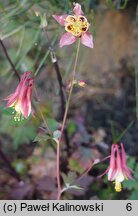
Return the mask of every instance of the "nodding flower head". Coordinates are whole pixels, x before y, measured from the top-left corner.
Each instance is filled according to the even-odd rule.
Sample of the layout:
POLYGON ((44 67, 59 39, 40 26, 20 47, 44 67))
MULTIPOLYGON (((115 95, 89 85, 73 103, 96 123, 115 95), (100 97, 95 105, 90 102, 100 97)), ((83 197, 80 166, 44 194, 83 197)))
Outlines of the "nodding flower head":
POLYGON ((79 38, 81 39, 81 43, 88 47, 93 48, 93 38, 91 34, 88 31, 90 25, 88 22, 86 17, 85 17, 83 12, 81 8, 81 5, 77 3, 74 3, 74 8, 73 10, 74 14, 72 15, 60 15, 62 16, 57 15, 53 15, 54 19, 61 25, 65 27, 66 33, 63 34, 60 40, 60 47, 62 47, 66 45, 69 45, 73 43, 79 38))
POLYGON ((121 183, 126 179, 132 179, 132 171, 127 165, 126 160, 126 156, 124 148, 122 142, 120 145, 114 144, 113 143, 111 149, 110 162, 109 167, 107 169, 104 174, 107 173, 108 173, 108 180, 110 181, 114 181, 115 183, 115 190, 118 192, 120 192, 122 189, 121 183))
POLYGON ((16 120, 14 121, 19 121, 23 119, 24 118, 28 118, 32 110, 31 104, 31 100, 32 90, 34 82, 33 78, 31 78, 31 74, 33 73, 26 71, 28 72, 25 72, 21 78, 21 79, 14 93, 13 93, 3 100, 8 100, 7 104, 6 105, 7 108, 12 107, 13 107, 14 110, 13 113, 15 112, 16 113, 14 119, 16 120))

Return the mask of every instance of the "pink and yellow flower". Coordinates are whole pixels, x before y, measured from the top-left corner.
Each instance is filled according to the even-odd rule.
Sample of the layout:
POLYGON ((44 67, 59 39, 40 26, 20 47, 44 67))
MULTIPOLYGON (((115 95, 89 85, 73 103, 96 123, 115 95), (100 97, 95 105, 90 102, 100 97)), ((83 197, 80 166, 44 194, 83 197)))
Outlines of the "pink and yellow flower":
POLYGON ((115 190, 118 192, 120 192, 122 189, 121 183, 126 179, 132 179, 132 171, 127 165, 126 160, 126 156, 124 148, 122 142, 120 145, 114 144, 112 144, 111 150, 110 163, 109 167, 107 169, 104 174, 107 173, 108 173, 108 180, 111 181, 115 181, 115 190))
POLYGON ((32 110, 31 104, 31 100, 32 90, 34 82, 33 78, 30 77, 32 73, 27 71, 28 72, 25 72, 21 78, 21 79, 14 93, 13 93, 6 98, 4 99, 9 101, 7 102, 6 106, 7 108, 12 107, 14 108, 14 112, 16 112, 14 119, 18 121, 22 120, 24 118, 28 118, 32 110))
POLYGON ((83 12, 81 8, 81 5, 77 3, 74 3, 74 10, 73 8, 74 15, 63 15, 61 16, 57 15, 53 15, 54 19, 61 25, 65 27, 66 33, 63 34, 60 40, 60 47, 62 47, 66 45, 69 45, 73 43, 79 38, 80 38, 82 44, 83 44, 88 47, 93 48, 93 38, 91 34, 88 31, 90 25, 88 22, 86 17, 85 17, 83 12))

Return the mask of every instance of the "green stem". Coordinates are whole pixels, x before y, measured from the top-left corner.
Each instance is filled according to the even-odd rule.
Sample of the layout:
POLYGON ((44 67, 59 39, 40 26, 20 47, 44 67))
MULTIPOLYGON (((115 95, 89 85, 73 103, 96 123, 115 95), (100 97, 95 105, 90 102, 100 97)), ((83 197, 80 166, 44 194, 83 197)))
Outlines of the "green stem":
POLYGON ((44 123, 48 131, 49 135, 52 135, 52 132, 48 125, 46 118, 45 118, 39 105, 38 106, 39 112, 44 123))
POLYGON ((4 52, 6 57, 9 62, 9 63, 11 66, 13 70, 19 81, 20 81, 20 76, 18 72, 15 67, 15 66, 12 61, 10 57, 4 44, 2 40, 0 38, 0 43, 4 52))
POLYGON ((76 74, 76 70, 78 58, 80 45, 80 40, 79 38, 77 49, 75 60, 73 71, 72 80, 71 81, 71 85, 69 93, 67 102, 64 116, 61 130, 61 136, 60 141, 62 137, 62 136, 66 121, 69 108, 70 104, 70 102, 73 90, 74 83, 76 74))
POLYGON ((73 71, 72 77, 70 90, 69 92, 68 99, 66 105, 65 111, 63 119, 63 121, 61 129, 61 135, 58 143, 57 144, 57 170, 56 168, 57 172, 57 179, 58 193, 57 198, 59 201, 61 194, 61 188, 60 173, 60 145, 62 138, 63 133, 65 126, 66 121, 69 108, 70 104, 70 102, 73 90, 74 83, 76 74, 76 70, 77 66, 78 58, 80 46, 80 40, 79 38, 77 49, 75 60, 73 71))

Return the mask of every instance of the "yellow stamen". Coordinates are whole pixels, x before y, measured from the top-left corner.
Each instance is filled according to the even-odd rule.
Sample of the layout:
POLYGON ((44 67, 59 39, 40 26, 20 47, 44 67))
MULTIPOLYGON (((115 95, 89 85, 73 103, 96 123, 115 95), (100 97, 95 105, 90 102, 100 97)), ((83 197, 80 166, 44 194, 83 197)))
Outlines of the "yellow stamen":
POLYGON ((15 101, 10 107, 14 108, 13 109, 12 114, 15 114, 14 119, 14 121, 19 121, 17 122, 24 120, 24 118, 21 112, 21 105, 20 101, 15 101))
POLYGON ((76 21, 76 16, 69 16, 71 15, 67 16, 66 21, 66 22, 71 23, 77 22, 76 21))
POLYGON ((24 118, 21 112, 16 112, 15 117, 14 115, 14 120, 19 122, 20 121, 24 120, 24 118))
POLYGON ((116 181, 115 184, 115 188, 116 192, 121 192, 122 189, 121 182, 116 181))
POLYGON ((89 26, 89 24, 87 20, 84 16, 68 16, 66 19, 65 29, 66 31, 71 33, 75 36, 80 37, 82 34, 83 33, 87 31, 89 26))
POLYGON ((13 108, 12 114, 14 114, 14 121, 19 121, 17 122, 24 120, 24 118, 21 112, 19 110, 18 113, 13 105, 12 109, 13 108))

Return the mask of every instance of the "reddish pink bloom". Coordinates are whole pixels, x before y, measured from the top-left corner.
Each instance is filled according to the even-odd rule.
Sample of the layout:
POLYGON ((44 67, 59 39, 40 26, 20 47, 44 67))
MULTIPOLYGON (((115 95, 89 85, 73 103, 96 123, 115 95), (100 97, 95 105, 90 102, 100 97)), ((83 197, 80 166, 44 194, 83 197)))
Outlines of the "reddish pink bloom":
POLYGON ((4 99, 8 101, 6 105, 7 108, 12 107, 13 107, 16 112, 14 119, 20 121, 23 117, 28 118, 32 110, 31 105, 31 101, 32 89, 34 81, 32 77, 31 79, 30 76, 32 73, 27 71, 28 72, 25 72, 21 78, 20 82, 17 87, 14 93, 8 96, 8 97, 4 99))
POLYGON ((62 47, 66 45, 69 45, 73 43, 79 38, 81 39, 81 43, 88 47, 93 48, 93 39, 92 35, 88 32, 89 26, 89 24, 81 8, 81 5, 77 3, 74 3, 74 10, 73 8, 74 15, 63 15, 61 16, 57 15, 53 15, 54 19, 61 25, 65 27, 65 29, 67 32, 63 34, 60 40, 60 47, 62 47))
POLYGON ((108 168, 105 172, 106 173, 108 173, 108 180, 111 181, 115 181, 115 190, 118 192, 120 192, 122 188, 121 186, 121 182, 122 182, 126 179, 132 179, 132 170, 127 166, 126 161, 126 156, 124 148, 122 142, 120 145, 114 144, 112 144, 110 160, 110 164, 108 168))

